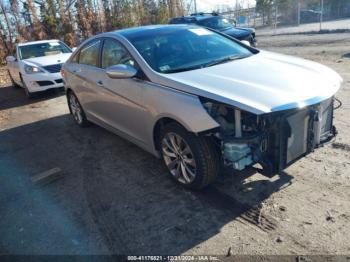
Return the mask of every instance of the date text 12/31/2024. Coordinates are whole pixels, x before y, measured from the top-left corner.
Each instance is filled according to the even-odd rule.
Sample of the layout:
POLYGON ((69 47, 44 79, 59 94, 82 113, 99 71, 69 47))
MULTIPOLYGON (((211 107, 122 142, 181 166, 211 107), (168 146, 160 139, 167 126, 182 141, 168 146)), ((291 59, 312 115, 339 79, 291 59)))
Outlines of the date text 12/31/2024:
POLYGON ((179 255, 181 256, 128 256, 127 259, 129 261, 214 261, 219 260, 218 257, 214 256, 198 255, 200 256, 183 256, 179 255))

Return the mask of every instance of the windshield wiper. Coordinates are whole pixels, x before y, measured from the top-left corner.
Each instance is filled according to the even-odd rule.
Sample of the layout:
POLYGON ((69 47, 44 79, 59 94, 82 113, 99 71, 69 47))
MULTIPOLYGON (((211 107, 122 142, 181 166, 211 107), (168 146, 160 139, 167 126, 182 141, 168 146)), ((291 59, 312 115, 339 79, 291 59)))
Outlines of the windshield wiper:
POLYGON ((171 69, 161 72, 164 73, 175 73, 188 71, 192 70, 199 69, 216 65, 228 62, 235 60, 242 59, 248 57, 249 55, 247 56, 231 56, 216 60, 213 61, 205 64, 198 65, 186 67, 182 67, 173 69, 171 69))
POLYGON ((203 68, 203 65, 196 65, 194 66, 184 67, 172 69, 167 70, 162 72, 163 73, 175 73, 188 71, 198 69, 203 68))
POLYGON ((221 59, 215 60, 206 64, 205 67, 209 67, 224 63, 225 63, 236 60, 241 59, 248 57, 249 56, 228 56, 230 57, 226 57, 221 59))

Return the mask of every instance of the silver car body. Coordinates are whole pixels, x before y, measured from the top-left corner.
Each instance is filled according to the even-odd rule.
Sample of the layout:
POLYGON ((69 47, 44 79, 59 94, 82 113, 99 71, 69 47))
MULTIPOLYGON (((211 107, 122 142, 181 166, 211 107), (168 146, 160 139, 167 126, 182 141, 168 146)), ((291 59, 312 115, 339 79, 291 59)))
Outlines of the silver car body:
MULTIPOLYGON (((214 100, 257 115, 297 108, 303 108, 310 105, 319 103, 332 97, 340 87, 342 80, 340 76, 332 70, 320 64, 302 59, 274 53, 262 51, 248 58, 210 67, 185 72, 169 74, 158 73, 151 68, 135 48, 119 31, 99 35, 89 40, 95 39, 112 38, 120 42, 128 51, 142 69, 148 80, 141 80, 136 78, 124 79, 112 79, 108 77, 105 69, 74 63, 70 60, 63 66, 65 74, 64 78, 66 89, 72 89, 77 96, 89 120, 110 130, 128 139, 153 154, 158 155, 154 139, 154 131, 158 121, 167 118, 175 120, 181 124, 190 132, 198 133, 214 129, 221 125, 208 113, 200 99, 202 97, 214 100)), ((160 26, 148 26, 139 30, 157 30, 160 26)), ((72 57, 84 46, 86 41, 74 52, 72 57)), ((174 27, 183 25, 170 25, 174 27)))

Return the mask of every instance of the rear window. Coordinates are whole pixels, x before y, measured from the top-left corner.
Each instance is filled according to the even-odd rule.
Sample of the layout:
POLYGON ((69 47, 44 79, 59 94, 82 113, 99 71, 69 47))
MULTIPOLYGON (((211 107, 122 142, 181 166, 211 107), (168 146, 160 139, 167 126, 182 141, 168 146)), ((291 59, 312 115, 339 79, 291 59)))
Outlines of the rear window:
POLYGON ((179 17, 175 18, 173 18, 170 20, 170 24, 192 24, 196 23, 196 22, 195 18, 179 17))

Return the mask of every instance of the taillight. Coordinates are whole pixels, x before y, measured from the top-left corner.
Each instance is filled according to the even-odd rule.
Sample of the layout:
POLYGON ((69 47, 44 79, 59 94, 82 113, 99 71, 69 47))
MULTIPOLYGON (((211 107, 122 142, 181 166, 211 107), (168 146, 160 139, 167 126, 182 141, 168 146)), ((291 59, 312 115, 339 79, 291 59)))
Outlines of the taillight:
POLYGON ((63 78, 64 76, 64 69, 61 69, 60 72, 62 76, 63 78))

